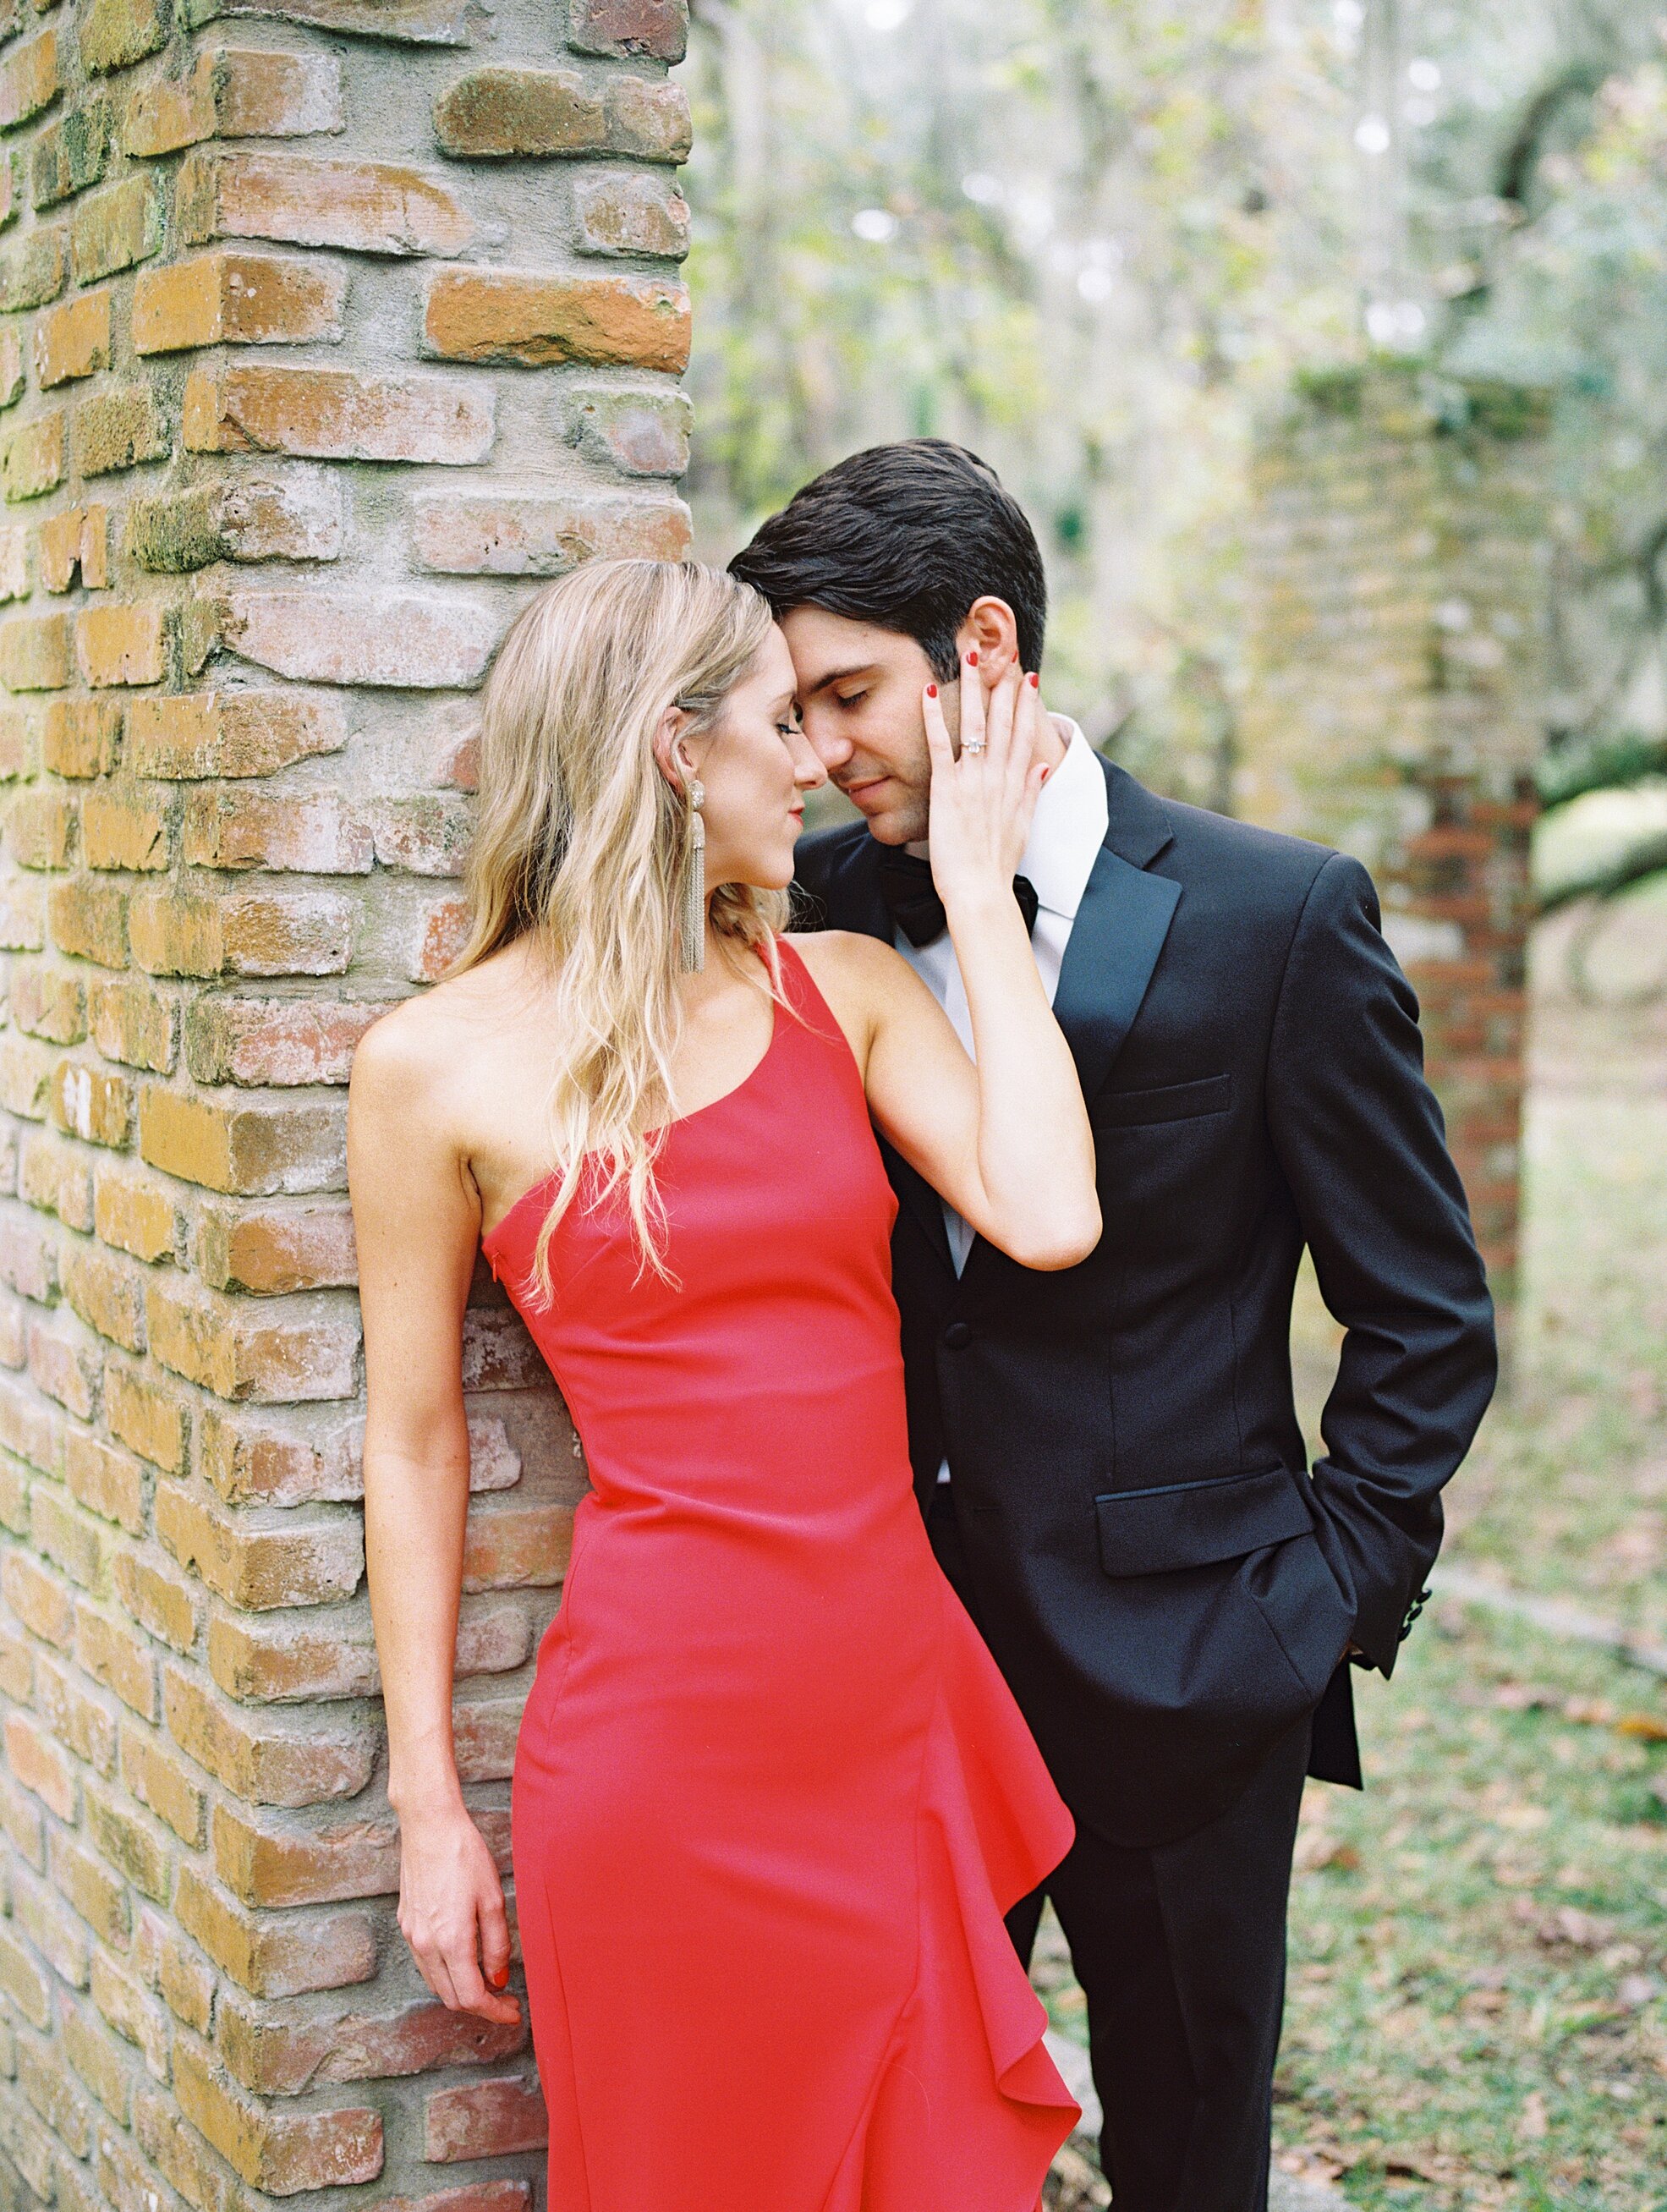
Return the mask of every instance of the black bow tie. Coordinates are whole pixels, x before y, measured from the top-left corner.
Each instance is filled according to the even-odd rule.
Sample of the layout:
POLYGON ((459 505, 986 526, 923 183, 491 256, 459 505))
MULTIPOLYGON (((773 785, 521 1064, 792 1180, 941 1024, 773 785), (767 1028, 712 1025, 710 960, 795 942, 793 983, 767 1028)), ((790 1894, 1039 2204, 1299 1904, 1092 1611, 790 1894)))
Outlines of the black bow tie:
MULTIPOLYGON (((895 847, 883 847, 879 856, 879 879, 882 894, 894 921, 916 948, 923 947, 942 936, 948 926, 946 910, 935 886, 930 861, 895 847)), ((1013 889, 1028 932, 1034 932, 1040 903, 1038 893, 1030 880, 1021 874, 1013 879, 1013 889)))

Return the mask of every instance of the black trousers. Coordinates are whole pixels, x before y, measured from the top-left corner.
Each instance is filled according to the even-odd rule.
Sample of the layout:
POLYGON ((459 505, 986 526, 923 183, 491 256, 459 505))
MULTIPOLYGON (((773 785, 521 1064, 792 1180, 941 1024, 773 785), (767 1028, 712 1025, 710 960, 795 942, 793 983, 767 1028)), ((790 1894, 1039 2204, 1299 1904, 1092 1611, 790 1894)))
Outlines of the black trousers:
MULTIPOLYGON (((1284 1999, 1287 1907, 1293 1850, 1310 1742, 1307 1719, 1278 1744, 1241 1797, 1214 1821, 1176 1842, 1140 1850, 1112 1844, 1080 1825, 1076 1845, 1046 1884, 1014 1908, 1007 1922, 1021 1958, 1028 1966, 1045 1900, 1052 1899, 1087 2000, 1093 2074, 1105 2116, 1100 2154, 1118 2212, 1266 2212, 1273 2080, 1284 1999)), ((927 1524, 940 1565, 974 1619, 949 1484, 933 1499, 927 1524)))

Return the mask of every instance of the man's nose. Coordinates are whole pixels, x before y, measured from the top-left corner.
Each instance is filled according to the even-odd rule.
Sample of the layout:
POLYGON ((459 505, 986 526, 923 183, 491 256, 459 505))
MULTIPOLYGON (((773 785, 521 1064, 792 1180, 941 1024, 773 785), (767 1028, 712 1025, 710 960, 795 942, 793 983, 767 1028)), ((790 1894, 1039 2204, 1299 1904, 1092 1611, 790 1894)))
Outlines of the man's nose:
POLYGON ((821 718, 806 719, 803 732, 827 775, 832 775, 852 758, 855 749, 853 742, 821 718))
POLYGON ((828 770, 803 730, 795 731, 790 747, 796 787, 809 790, 819 788, 828 781, 828 770))

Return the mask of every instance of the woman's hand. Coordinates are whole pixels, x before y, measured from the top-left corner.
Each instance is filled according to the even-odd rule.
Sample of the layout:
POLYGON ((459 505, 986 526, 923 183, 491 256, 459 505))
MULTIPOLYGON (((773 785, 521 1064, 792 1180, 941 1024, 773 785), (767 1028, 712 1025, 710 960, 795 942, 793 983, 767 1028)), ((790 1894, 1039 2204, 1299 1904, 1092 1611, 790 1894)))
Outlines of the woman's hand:
POLYGON ((937 684, 928 686, 923 705, 932 773, 930 794, 929 840, 934 880, 947 910, 996 895, 1010 902, 1012 879, 1026 848, 1038 796, 1048 770, 1035 757, 1040 710, 1038 681, 1015 666, 987 700, 975 653, 961 665, 960 756, 951 743, 937 684))
POLYGON ((445 1812, 400 1820, 402 1873, 397 1921, 427 1985, 446 2007, 504 2025, 517 2024, 521 2016, 518 2001, 502 1991, 507 1981, 511 1949, 502 1886, 488 1845, 462 1804, 445 1812))

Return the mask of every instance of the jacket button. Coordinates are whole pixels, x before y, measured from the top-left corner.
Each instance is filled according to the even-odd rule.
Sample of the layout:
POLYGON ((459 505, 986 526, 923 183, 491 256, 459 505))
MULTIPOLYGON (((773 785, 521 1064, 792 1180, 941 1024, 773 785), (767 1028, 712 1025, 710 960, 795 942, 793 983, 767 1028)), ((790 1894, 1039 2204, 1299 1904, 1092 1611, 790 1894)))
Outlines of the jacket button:
POLYGON ((958 1320, 950 1323, 944 1331, 943 1342, 948 1348, 962 1349, 973 1340, 973 1330, 967 1322, 958 1320))

